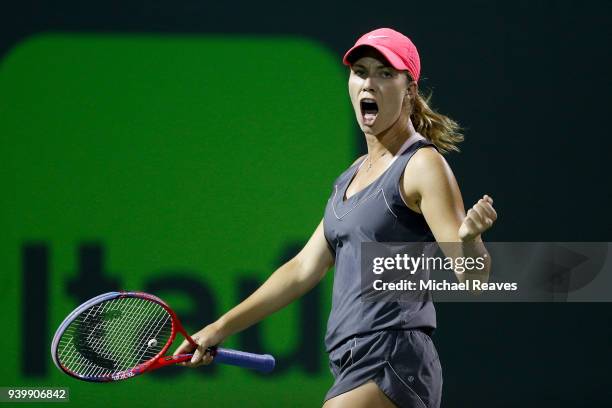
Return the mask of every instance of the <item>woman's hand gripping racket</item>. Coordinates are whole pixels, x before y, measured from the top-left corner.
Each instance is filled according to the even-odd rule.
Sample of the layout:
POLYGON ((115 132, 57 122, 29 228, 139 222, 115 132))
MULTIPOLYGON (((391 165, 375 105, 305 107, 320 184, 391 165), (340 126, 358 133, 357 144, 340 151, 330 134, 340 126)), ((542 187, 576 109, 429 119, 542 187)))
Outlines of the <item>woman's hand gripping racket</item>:
MULTIPOLYGON (((193 354, 178 354, 173 356, 165 354, 179 331, 193 347, 197 349, 197 344, 185 331, 176 315, 169 306, 160 299, 152 295, 138 292, 110 292, 96 297, 82 304, 69 314, 56 331, 51 347, 51 352, 54 363, 59 369, 80 380, 103 382, 121 380, 166 366, 191 360, 193 354)), ((214 357, 214 361, 253 369, 264 372, 269 372, 275 367, 275 359, 270 355, 261 355, 214 347, 206 350, 214 357)))

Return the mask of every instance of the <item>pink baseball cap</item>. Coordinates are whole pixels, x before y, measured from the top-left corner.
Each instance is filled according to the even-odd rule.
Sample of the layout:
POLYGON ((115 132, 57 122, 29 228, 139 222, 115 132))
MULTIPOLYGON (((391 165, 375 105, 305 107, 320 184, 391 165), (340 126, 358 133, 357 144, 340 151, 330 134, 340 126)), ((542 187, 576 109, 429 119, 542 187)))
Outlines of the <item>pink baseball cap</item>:
POLYGON ((349 57, 358 48, 365 46, 373 47, 381 53, 395 69, 408 71, 414 80, 418 81, 420 74, 420 58, 417 49, 411 40, 404 35, 390 28, 380 28, 365 34, 357 40, 354 46, 347 51, 343 58, 343 63, 350 66, 349 57))

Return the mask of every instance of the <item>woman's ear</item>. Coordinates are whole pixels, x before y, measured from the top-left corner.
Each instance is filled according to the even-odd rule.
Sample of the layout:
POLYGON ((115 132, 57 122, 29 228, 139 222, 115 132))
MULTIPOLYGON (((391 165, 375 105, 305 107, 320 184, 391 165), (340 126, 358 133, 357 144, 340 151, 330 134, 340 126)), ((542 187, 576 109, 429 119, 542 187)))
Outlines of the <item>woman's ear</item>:
POLYGON ((407 75, 407 82, 404 95, 404 103, 410 113, 413 111, 416 100, 418 93, 418 87, 416 82, 411 79, 409 75, 407 75))
POLYGON ((407 97, 410 99, 414 99, 416 96, 418 92, 418 88, 416 82, 411 80, 409 77, 406 89, 405 97, 407 97))

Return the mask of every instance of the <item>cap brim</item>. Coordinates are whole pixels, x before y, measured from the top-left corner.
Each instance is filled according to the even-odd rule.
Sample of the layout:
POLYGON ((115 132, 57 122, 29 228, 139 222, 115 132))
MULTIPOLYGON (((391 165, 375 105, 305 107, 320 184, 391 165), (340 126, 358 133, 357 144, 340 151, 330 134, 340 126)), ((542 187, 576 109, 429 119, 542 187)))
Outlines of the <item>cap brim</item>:
POLYGON ((379 44, 360 43, 354 46, 346 52, 343 58, 344 65, 350 66, 349 58, 352 53, 356 50, 363 47, 370 47, 375 49, 380 52, 395 69, 400 70, 408 70, 408 68, 402 60, 392 51, 386 47, 379 44))

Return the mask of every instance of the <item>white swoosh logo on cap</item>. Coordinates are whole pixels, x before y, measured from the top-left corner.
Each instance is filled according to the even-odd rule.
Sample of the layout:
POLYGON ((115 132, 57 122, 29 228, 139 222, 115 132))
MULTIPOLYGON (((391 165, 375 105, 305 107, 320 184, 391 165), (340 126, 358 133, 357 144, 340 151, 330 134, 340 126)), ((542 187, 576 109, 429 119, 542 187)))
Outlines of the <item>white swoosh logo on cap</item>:
POLYGON ((375 35, 371 35, 367 37, 369 38, 368 39, 384 38, 388 38, 388 36, 381 35, 373 36, 375 35))

